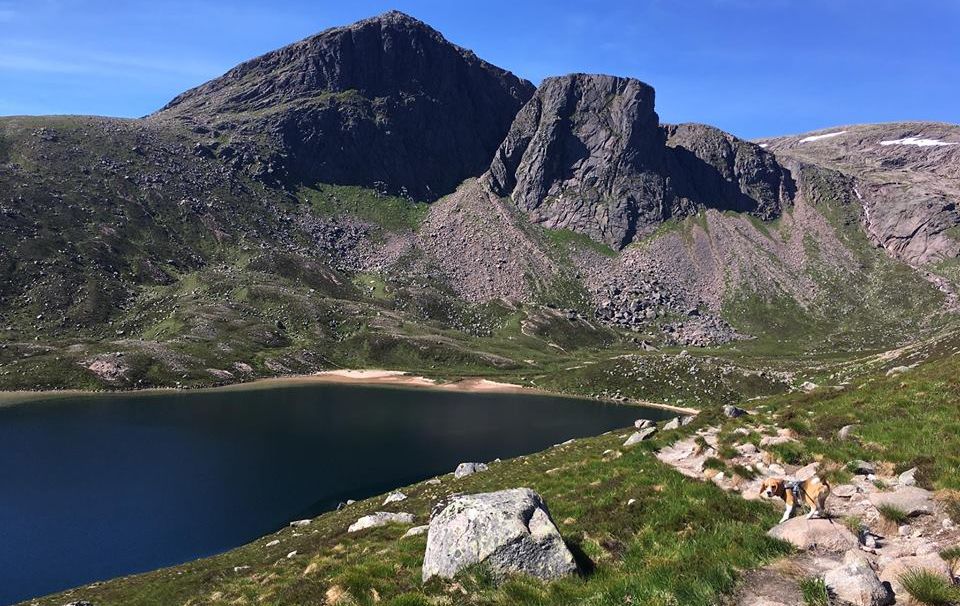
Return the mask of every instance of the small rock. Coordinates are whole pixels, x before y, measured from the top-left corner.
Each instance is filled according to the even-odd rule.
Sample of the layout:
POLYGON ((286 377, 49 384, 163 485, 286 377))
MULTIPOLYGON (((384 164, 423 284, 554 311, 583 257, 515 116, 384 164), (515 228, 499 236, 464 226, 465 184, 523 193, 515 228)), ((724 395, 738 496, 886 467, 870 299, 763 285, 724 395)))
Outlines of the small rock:
POLYGON ((391 523, 406 524, 412 524, 414 519, 413 514, 407 513, 376 512, 373 514, 367 515, 360 518, 353 524, 348 527, 348 532, 356 532, 365 529, 384 526, 391 523))
POLYGON ((868 476, 876 473, 876 468, 874 464, 863 460, 855 460, 850 463, 849 467, 854 474, 868 476))
POLYGON ((466 462, 458 465, 454 473, 455 480, 480 472, 487 471, 488 468, 487 464, 474 462, 466 462))
POLYGON ((280 541, 278 540, 273 540, 265 544, 265 547, 270 547, 275 546, 280 544, 280 541))
POLYGON ((290 552, 286 555, 286 558, 289 559, 294 557, 299 553, 295 550, 290 552))
POLYGON ((407 530, 401 538, 402 539, 421 535, 427 532, 429 526, 425 525, 415 526, 407 530))
POLYGON ((383 505, 385 505, 396 502, 399 502, 407 499, 407 497, 404 493, 397 491, 389 494, 384 500, 383 505))
POLYGON ((851 498, 860 491, 856 486, 849 484, 837 485, 831 489, 831 495, 837 497, 847 499, 851 498))
POLYGON ((918 468, 914 467, 900 474, 898 477, 899 484, 902 486, 916 486, 916 477, 917 469, 918 468))
POLYGON ((678 429, 682 425, 679 417, 675 417, 666 423, 662 428, 666 431, 678 429))
POLYGON ((644 441, 656 433, 656 427, 648 427, 648 428, 635 432, 630 436, 627 439, 623 444, 624 447, 628 447, 644 441))
POLYGON ((311 519, 305 519, 301 520, 293 521, 288 524, 292 527, 302 527, 310 525, 312 521, 311 519))
POLYGON ((748 414, 746 410, 733 405, 725 405, 723 408, 723 414, 729 418, 737 418, 748 414))
POLYGON ((237 573, 242 572, 251 568, 249 565, 240 565, 242 566, 237 566, 233 567, 233 572, 237 573))
POLYGON ((654 421, 647 419, 638 419, 634 421, 634 427, 637 429, 643 429, 657 425, 654 421))
POLYGON ((809 392, 816 390, 818 388, 817 384, 810 381, 805 381, 800 385, 800 389, 804 391, 809 392))

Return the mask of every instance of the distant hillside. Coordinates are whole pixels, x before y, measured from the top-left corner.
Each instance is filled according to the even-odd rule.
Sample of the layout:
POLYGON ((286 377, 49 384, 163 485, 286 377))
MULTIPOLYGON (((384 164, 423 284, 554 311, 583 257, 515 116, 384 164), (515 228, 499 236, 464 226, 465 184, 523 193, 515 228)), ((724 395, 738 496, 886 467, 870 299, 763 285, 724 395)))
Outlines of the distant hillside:
POLYGON ((581 73, 545 79, 540 89, 448 42, 430 27, 397 12, 326 31, 248 62, 172 100, 165 108, 139 121, 76 116, 0 118, 0 388, 198 386, 341 366, 389 366, 440 376, 487 374, 528 381, 602 358, 711 346, 768 361, 771 354, 839 354, 880 349, 908 342, 951 322, 960 247, 957 204, 960 128, 926 123, 842 127, 815 134, 748 142, 703 124, 661 125, 652 87, 635 79, 581 73))

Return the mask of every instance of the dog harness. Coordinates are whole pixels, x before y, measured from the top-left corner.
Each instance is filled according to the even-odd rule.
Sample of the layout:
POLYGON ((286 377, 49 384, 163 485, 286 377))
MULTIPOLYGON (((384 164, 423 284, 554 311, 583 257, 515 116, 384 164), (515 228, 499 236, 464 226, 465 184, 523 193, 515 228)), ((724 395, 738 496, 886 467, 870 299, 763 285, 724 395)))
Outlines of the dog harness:
POLYGON ((791 481, 785 483, 785 488, 792 493, 794 497, 794 501, 798 503, 802 501, 801 492, 801 481, 791 481))

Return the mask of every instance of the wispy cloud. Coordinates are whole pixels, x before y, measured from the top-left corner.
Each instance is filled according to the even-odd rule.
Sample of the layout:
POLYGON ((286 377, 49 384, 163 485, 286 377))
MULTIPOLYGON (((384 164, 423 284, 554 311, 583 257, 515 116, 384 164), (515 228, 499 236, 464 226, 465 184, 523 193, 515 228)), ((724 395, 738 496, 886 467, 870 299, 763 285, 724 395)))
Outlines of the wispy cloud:
POLYGON ((116 53, 82 52, 57 46, 14 40, 0 41, 0 70, 54 74, 84 74, 135 79, 155 77, 159 75, 166 76, 207 77, 221 73, 225 67, 218 65, 173 57, 165 59, 116 53))

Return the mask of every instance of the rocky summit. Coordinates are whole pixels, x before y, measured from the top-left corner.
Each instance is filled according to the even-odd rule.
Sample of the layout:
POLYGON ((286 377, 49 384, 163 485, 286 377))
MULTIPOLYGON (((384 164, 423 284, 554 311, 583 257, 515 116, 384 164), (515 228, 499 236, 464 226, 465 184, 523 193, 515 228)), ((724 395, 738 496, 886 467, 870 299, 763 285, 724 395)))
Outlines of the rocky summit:
POLYGON ((383 187, 388 191, 430 201, 450 192, 465 178, 482 172, 521 105, 533 95, 534 85, 476 57, 472 52, 453 45, 431 27, 402 13, 393 11, 346 27, 335 28, 241 64, 220 77, 176 97, 150 119, 156 121, 176 120, 209 132, 211 152, 223 155, 215 141, 222 136, 241 138, 253 145, 264 144, 269 151, 266 160, 271 180, 287 183, 329 183, 383 187))

